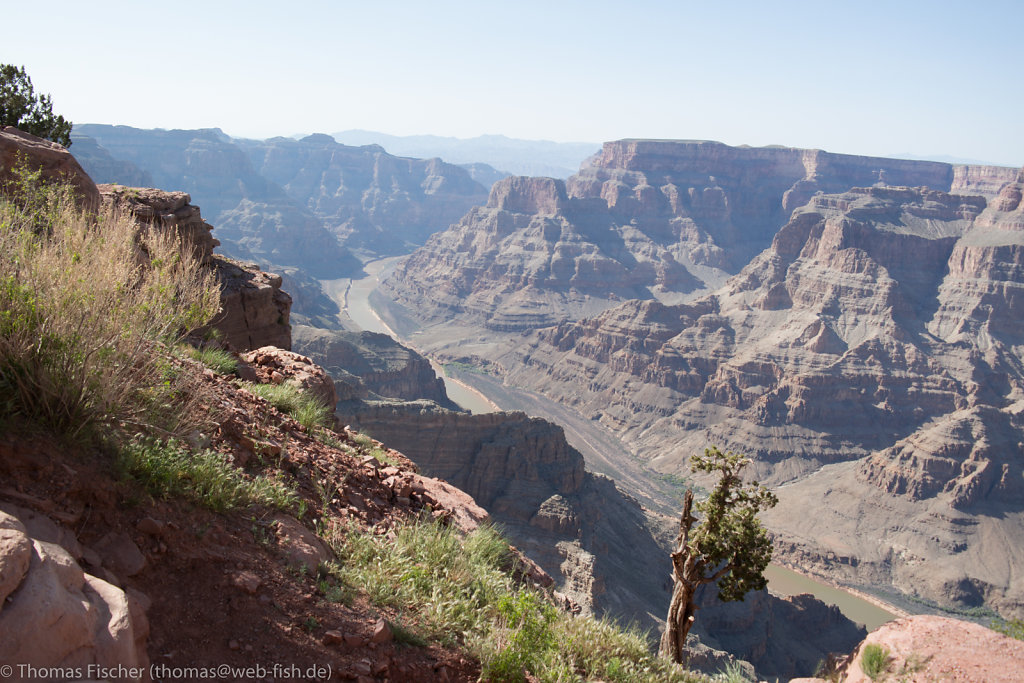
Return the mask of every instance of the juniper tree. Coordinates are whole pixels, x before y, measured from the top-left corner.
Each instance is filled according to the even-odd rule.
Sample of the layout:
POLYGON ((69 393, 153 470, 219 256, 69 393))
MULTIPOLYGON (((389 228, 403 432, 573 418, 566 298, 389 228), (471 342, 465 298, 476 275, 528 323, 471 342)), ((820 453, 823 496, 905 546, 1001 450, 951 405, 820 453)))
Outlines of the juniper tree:
POLYGON ((36 95, 31 81, 24 68, 8 64, 0 64, 0 125, 10 125, 30 134, 56 142, 66 147, 71 145, 70 134, 73 125, 62 116, 53 114, 50 95, 36 95))
POLYGON ((685 640, 693 624, 697 608, 696 593, 700 585, 718 582, 719 599, 726 602, 742 600, 748 591, 762 589, 767 585, 763 573, 771 558, 772 548, 766 530, 757 518, 759 512, 774 506, 778 500, 773 494, 755 481, 748 484, 743 483, 739 473, 752 461, 743 455, 730 452, 724 454, 715 446, 692 458, 691 470, 719 474, 719 480, 707 499, 696 504, 697 511, 704 516, 700 521, 692 514, 693 490, 688 490, 685 495, 676 548, 671 554, 673 566, 673 592, 664 633, 660 645, 660 655, 681 664, 685 640))

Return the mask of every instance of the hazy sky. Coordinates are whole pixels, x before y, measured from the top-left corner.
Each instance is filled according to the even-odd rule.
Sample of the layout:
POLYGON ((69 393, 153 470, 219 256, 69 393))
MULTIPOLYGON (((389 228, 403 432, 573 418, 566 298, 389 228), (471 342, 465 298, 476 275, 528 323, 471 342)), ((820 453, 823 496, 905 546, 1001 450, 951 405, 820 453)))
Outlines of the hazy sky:
POLYGON ((25 65, 38 91, 52 94, 55 110, 76 122, 171 128, 219 127, 233 136, 263 137, 361 128, 402 135, 428 133, 461 137, 498 133, 520 138, 596 142, 627 137, 711 139, 731 144, 777 144, 859 154, 943 155, 1024 166, 1024 98, 1020 68, 1024 1, 924 2, 647 1, 391 1, 152 1, 52 0, 43 4, 7 3, 0 9, 0 62, 25 65))

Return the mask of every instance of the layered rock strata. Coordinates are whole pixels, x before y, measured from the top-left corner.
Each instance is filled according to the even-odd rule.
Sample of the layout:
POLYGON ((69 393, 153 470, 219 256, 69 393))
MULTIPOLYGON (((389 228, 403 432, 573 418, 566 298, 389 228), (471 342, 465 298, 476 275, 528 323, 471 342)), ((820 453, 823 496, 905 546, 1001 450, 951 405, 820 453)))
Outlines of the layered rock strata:
POLYGON ((532 387, 572 405, 637 446, 636 453, 664 472, 682 472, 688 455, 712 443, 754 455, 756 476, 779 485, 782 502, 768 517, 793 562, 819 558, 813 565, 855 581, 884 583, 943 602, 987 603, 1013 613, 1024 606, 1024 587, 1013 568, 1022 566, 1014 541, 1001 550, 995 538, 1020 539, 1018 500, 1024 492, 1024 374, 1018 361, 1023 340, 1018 323, 1024 280, 1019 177, 992 200, 925 189, 876 187, 813 197, 775 236, 771 246, 713 295, 674 307, 655 301, 632 301, 592 318, 543 330, 494 365, 508 369, 507 381, 532 387), (964 521, 937 525, 937 520, 952 517, 964 521), (978 561, 993 554, 1003 559, 995 563, 978 561), (833 463, 828 476, 813 474, 833 463), (929 565, 942 559, 942 572, 929 565))
POLYGON ((457 224, 435 236, 403 264, 385 284, 386 292, 424 322, 460 318, 500 330, 531 329, 592 314, 624 298, 656 299, 675 304, 719 284, 767 246, 791 213, 819 193, 843 192, 854 186, 925 186, 940 191, 993 196, 1017 175, 1014 169, 852 156, 789 148, 737 148, 713 142, 624 140, 610 143, 566 182, 547 178, 508 178, 495 184, 486 206, 473 209, 457 224))

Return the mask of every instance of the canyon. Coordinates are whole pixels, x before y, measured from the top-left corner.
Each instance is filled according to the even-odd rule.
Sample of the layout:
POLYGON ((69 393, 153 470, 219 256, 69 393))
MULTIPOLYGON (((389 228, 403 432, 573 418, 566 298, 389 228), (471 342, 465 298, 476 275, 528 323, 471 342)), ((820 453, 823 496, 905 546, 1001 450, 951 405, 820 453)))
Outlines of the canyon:
POLYGON ((841 581, 882 588, 953 607, 987 607, 1009 616, 1024 613, 1024 586, 1020 574, 1022 462, 1020 294, 1024 286, 1021 170, 836 155, 814 150, 731 148, 714 142, 614 141, 570 180, 508 178, 494 185, 489 201, 412 254, 381 287, 396 317, 417 322, 421 347, 438 358, 483 368, 509 385, 551 397, 614 434, 655 475, 687 476, 687 457, 712 443, 753 456, 756 477, 777 487, 782 503, 767 516, 782 562, 841 581))
MULTIPOLYGON (((562 586, 570 604, 609 613, 660 618, 664 581, 650 577, 650 557, 660 557, 652 511, 638 504, 656 488, 630 491, 591 471, 555 424, 525 414, 469 415, 452 409, 424 358, 387 340, 340 328, 324 291, 328 280, 359 274, 358 256, 395 254, 426 242, 401 263, 371 299, 382 316, 436 360, 484 370, 513 388, 549 397, 619 440, 650 478, 705 485, 687 472, 687 457, 710 443, 752 455, 756 477, 774 486, 782 503, 766 517, 782 562, 835 581, 900 593, 953 608, 985 607, 1009 616, 1024 614, 1021 544, 1022 430, 1020 312, 1023 178, 1019 169, 859 157, 785 148, 737 148, 710 142, 627 140, 609 143, 570 179, 510 177, 498 180, 489 193, 449 178, 442 162, 418 164, 372 149, 342 150, 330 139, 232 141, 217 132, 170 132, 224 150, 232 171, 271 187, 281 207, 272 228, 253 227, 272 206, 232 197, 216 215, 229 254, 286 265, 285 282, 297 283, 295 316, 317 327, 296 327, 296 347, 330 369, 343 399, 337 413, 473 495, 562 586), (390 221, 413 223, 413 230, 394 234, 390 221), (347 172, 361 191, 345 195, 347 172)), ((745 605, 703 609, 708 626, 701 639, 754 662, 760 672, 791 675, 822 652, 849 649, 852 624, 797 596, 783 602, 761 593, 745 605), (823 637, 798 658, 792 642, 812 632, 823 637), (782 623, 802 624, 787 636, 782 623)), ((193 164, 209 173, 222 159, 193 164)), ((140 157, 139 172, 157 175, 140 157)))

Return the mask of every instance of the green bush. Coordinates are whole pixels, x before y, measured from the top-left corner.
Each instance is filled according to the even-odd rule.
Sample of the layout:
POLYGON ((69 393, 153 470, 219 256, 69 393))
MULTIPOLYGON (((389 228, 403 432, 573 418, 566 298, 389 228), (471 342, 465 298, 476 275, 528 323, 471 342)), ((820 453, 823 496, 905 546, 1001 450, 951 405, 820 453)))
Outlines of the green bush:
POLYGON ((890 653, 887 648, 875 643, 870 643, 865 645, 861 657, 861 668, 866 675, 873 680, 877 680, 886 669, 888 665, 890 653))
POLYGON ((294 507, 298 501, 298 496, 292 489, 280 481, 262 475, 248 480, 230 461, 227 456, 212 450, 192 452, 176 441, 161 441, 154 439, 136 439, 127 443, 120 449, 118 462, 122 472, 142 484, 153 496, 161 498, 181 497, 207 508, 220 512, 257 505, 285 510, 294 507))
POLYGON ((133 433, 154 428, 162 432, 182 433, 202 416, 196 404, 198 380, 187 373, 175 373, 169 366, 170 349, 189 331, 207 322, 218 310, 219 294, 213 274, 199 266, 188 249, 183 249, 175 235, 159 230, 141 230, 132 218, 107 209, 94 216, 77 209, 70 187, 38 185, 38 176, 22 170, 17 177, 23 191, 0 196, 0 397, 0 418, 21 417, 60 434, 73 437, 95 428, 133 433))

